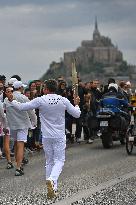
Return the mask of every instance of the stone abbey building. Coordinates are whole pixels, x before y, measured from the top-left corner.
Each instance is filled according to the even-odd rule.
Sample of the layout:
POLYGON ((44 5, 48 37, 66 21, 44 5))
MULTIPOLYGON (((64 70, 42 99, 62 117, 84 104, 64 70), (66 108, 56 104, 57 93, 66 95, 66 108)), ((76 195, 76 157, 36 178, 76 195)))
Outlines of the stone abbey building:
POLYGON ((50 65, 50 67, 47 71, 43 76, 42 79, 47 79, 52 77, 56 78, 61 75, 65 77, 67 80, 71 80, 71 70, 72 63, 75 58, 76 61, 76 65, 78 74, 84 82, 86 82, 90 80, 95 78, 99 79, 104 82, 110 77, 113 77, 120 80, 121 79, 128 79, 126 80, 132 79, 132 80, 136 78, 136 66, 128 65, 126 61, 123 60, 123 56, 122 52, 118 49, 118 47, 114 45, 109 37, 102 36, 99 31, 97 21, 97 19, 95 19, 95 24, 93 34, 93 39, 91 40, 84 40, 81 42, 81 46, 76 49, 76 51, 69 52, 65 52, 64 55, 63 59, 59 62, 57 62, 53 61, 50 65))
POLYGON ((79 65, 83 65, 86 67, 89 65, 90 61, 95 62, 101 63, 105 65, 107 67, 112 65, 118 65, 123 59, 123 55, 121 51, 119 51, 117 47, 113 45, 110 38, 108 37, 102 36, 99 31, 97 23, 97 18, 95 21, 95 28, 93 34, 93 40, 84 40, 81 42, 81 46, 76 49, 76 51, 70 52, 65 52, 64 55, 64 63, 67 68, 71 68, 71 64, 74 58, 75 60, 76 58, 76 64, 79 65))

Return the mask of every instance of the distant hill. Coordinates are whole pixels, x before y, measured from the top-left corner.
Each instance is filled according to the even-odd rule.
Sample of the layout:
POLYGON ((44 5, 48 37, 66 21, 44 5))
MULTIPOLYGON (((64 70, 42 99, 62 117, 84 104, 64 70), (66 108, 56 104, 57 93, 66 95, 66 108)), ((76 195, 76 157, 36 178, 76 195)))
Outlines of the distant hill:
POLYGON ((45 80, 51 78, 58 78, 58 76, 64 76, 67 81, 70 81, 71 77, 71 66, 74 58, 75 60, 76 58, 76 65, 78 74, 83 81, 86 82, 96 78, 101 80, 102 81, 110 77, 117 77, 121 79, 122 78, 127 76, 128 78, 133 80, 134 76, 136 76, 136 67, 128 64, 126 61, 124 61, 122 52, 118 50, 117 46, 114 45, 109 37, 102 36, 98 30, 97 19, 95 21, 95 28, 93 34, 93 39, 91 40, 84 40, 81 42, 81 46, 76 49, 76 51, 64 53, 64 58, 63 60, 62 58, 60 62, 57 62, 53 61, 50 65, 49 69, 47 71, 40 79, 45 80))

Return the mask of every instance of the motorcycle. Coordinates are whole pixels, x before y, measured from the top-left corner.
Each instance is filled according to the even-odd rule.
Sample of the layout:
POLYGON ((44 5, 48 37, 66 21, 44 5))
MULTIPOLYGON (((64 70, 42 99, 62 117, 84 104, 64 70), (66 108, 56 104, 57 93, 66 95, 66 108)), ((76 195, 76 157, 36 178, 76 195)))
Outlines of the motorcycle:
POLYGON ((136 107, 134 106, 130 107, 132 108, 131 111, 131 119, 130 124, 127 131, 126 142, 126 150, 129 156, 130 154, 131 156, 133 149, 133 147, 136 146, 136 120, 135 116, 136 112, 136 107))
MULTIPOLYGON (((117 113, 113 112, 110 108, 100 108, 100 109, 97 113, 96 117, 99 123, 99 130, 100 136, 102 140, 103 147, 106 148, 111 148, 113 145, 113 141, 117 141, 119 140, 121 144, 125 145, 125 140, 128 124, 129 126, 129 122, 125 119, 125 117, 119 113, 117 113)), ((127 115, 124 111, 124 114, 122 111, 122 114, 127 115)))

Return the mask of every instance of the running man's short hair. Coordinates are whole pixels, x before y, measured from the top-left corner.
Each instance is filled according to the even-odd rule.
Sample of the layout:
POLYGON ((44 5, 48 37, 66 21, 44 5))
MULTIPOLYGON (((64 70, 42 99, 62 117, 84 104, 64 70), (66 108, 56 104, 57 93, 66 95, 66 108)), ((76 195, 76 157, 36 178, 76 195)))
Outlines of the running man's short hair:
POLYGON ((51 92, 56 92, 58 87, 57 81, 53 79, 49 79, 49 80, 44 81, 45 85, 45 89, 46 88, 51 92))

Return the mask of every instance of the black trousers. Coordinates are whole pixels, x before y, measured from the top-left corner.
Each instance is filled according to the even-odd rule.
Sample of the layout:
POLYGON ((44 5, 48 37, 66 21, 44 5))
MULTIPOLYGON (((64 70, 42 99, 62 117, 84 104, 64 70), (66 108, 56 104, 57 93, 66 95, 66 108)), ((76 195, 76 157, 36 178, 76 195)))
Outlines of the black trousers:
POLYGON ((79 117, 81 118, 76 119, 76 130, 75 135, 76 139, 82 138, 81 137, 82 128, 83 128, 83 132, 84 132, 85 139, 89 139, 89 130, 87 126, 84 122, 84 117, 82 116, 79 117))
POLYGON ((3 146, 3 136, 0 136, 0 147, 2 150, 3 146))

